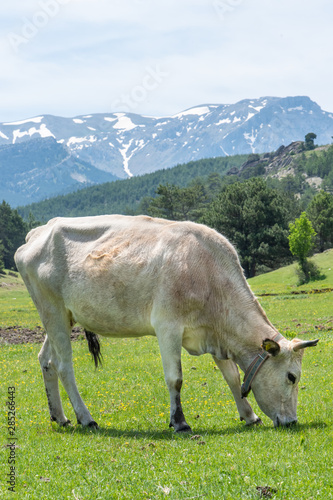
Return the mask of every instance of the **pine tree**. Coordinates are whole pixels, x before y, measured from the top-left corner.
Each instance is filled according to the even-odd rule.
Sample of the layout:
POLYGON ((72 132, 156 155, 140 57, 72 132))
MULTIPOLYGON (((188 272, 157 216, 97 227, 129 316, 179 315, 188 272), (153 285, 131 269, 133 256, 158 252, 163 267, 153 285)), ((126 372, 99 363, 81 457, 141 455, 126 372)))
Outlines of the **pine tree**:
POLYGON ((307 150, 311 150, 315 149, 314 140, 315 138, 316 140, 317 136, 315 133, 311 132, 307 134, 306 133, 305 140, 305 149, 307 150))
POLYGON ((224 188, 220 194, 210 204, 202 218, 202 222, 216 229, 230 240, 236 247, 247 278, 255 275, 260 267, 276 268, 290 258, 288 243, 288 229, 290 200, 277 191, 268 187, 264 180, 260 178, 253 178, 242 183, 237 182, 224 188))
POLYGON ((158 196, 152 200, 147 208, 147 213, 152 216, 160 217, 173 220, 189 220, 196 221, 201 217, 206 200, 206 195, 204 187, 201 182, 194 182, 191 186, 184 188, 174 185, 167 184, 165 185, 160 184, 158 187, 156 192, 158 196))
POLYGON ((17 210, 12 210, 9 204, 4 201, 0 206, 0 239, 4 248, 3 253, 3 260, 5 268, 10 269, 15 268, 14 254, 18 247, 24 243, 25 235, 27 231, 27 227, 22 218, 18 213, 17 210))
POLYGON ((322 252, 326 249, 333 247, 333 195, 322 191, 314 196, 308 207, 307 212, 309 219, 310 219, 317 234, 317 246, 319 251, 322 252))
POLYGON ((5 248, 0 239, 0 272, 1 274, 4 270, 4 260, 3 260, 5 248))

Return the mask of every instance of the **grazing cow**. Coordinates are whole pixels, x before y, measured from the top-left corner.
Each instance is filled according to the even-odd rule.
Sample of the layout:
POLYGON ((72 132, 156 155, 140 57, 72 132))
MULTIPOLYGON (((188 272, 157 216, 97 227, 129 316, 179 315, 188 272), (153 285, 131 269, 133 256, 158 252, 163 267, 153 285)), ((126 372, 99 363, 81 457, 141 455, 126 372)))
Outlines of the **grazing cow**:
POLYGON ((301 374, 301 361, 305 347, 316 345, 318 341, 286 340, 271 324, 246 282, 235 250, 226 238, 208 227, 190 222, 177 222, 142 216, 105 215, 95 217, 51 219, 46 225, 34 229, 27 235, 26 244, 17 249, 15 261, 39 313, 47 334, 39 358, 45 385, 51 419, 61 425, 70 423, 64 413, 59 393, 58 381, 59 377, 72 403, 78 422, 85 426, 98 427, 79 394, 74 377, 70 336, 72 326, 77 322, 85 329, 90 350, 98 363, 100 353, 97 335, 112 337, 136 337, 152 335, 158 338, 166 383, 170 394, 170 425, 177 431, 191 431, 185 420, 180 399, 182 383, 181 350, 183 346, 191 355, 211 354, 229 385, 235 399, 240 417, 248 425, 260 422, 246 398, 251 388, 261 410, 278 426, 296 422, 298 384, 301 374), (237 364, 246 374, 241 388, 237 364))

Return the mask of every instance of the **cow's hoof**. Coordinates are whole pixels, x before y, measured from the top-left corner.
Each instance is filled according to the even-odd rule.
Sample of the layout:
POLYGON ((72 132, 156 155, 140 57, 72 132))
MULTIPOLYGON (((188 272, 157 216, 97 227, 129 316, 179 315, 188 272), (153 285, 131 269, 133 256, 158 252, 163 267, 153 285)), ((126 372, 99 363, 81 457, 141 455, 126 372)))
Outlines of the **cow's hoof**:
POLYGON ((249 426, 261 425, 263 424, 261 419, 258 416, 257 420, 256 420, 253 422, 247 423, 246 426, 251 427, 249 426))
POLYGON ((180 425, 176 427, 175 428, 175 432, 178 433, 192 433, 192 430, 190 426, 186 423, 180 425))
POLYGON ((86 426, 89 427, 91 429, 99 429, 99 428, 98 424, 94 421, 92 421, 86 426))
POLYGON ((59 424, 59 426, 64 427, 71 425, 71 421, 68 419, 67 418, 64 422, 58 421, 58 419, 56 417, 52 416, 50 416, 50 420, 51 422, 55 422, 59 424))

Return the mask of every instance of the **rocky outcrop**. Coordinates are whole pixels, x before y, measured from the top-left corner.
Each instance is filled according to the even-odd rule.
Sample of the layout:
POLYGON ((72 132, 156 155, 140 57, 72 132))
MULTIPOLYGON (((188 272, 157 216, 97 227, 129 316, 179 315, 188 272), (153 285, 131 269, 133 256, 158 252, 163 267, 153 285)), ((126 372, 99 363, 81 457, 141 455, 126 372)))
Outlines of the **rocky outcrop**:
POLYGON ((255 154, 250 155, 246 162, 241 165, 238 169, 234 167, 228 171, 227 175, 236 175, 244 178, 248 178, 255 175, 277 176, 280 171, 284 170, 284 175, 291 172, 292 165, 295 155, 302 153, 304 150, 304 141, 296 141, 286 146, 281 146, 274 152, 261 155, 255 154))
POLYGON ((304 141, 297 141, 293 142, 287 146, 280 146, 274 154, 266 168, 266 174, 269 175, 276 173, 280 170, 285 168, 291 165, 294 159, 294 156, 304 151, 304 141))

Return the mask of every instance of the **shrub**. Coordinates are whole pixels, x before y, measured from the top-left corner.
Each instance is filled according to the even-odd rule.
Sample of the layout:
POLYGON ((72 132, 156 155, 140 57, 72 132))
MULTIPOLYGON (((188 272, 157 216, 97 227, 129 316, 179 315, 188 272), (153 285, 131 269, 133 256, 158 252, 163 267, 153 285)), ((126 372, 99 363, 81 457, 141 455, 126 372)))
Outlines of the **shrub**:
POLYGON ((313 261, 306 259, 303 263, 298 265, 296 269, 296 273, 298 278, 298 285, 302 285, 311 281, 315 281, 325 279, 326 276, 322 274, 319 268, 313 261))

